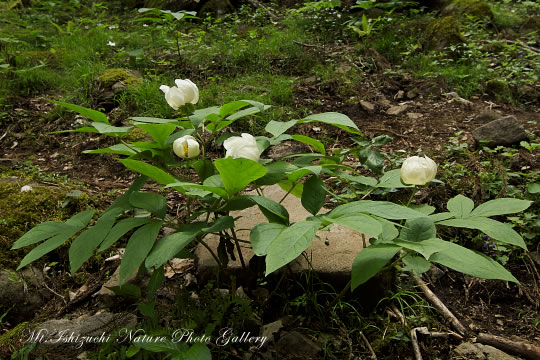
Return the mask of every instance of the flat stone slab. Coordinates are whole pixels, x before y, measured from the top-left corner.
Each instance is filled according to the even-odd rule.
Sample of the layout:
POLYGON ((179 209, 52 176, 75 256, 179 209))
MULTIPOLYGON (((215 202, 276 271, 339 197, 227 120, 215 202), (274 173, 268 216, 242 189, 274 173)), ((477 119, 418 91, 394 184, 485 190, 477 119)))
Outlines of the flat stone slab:
MULTIPOLYGON (((349 279, 353 260, 363 247, 362 234, 344 227, 332 224, 330 231, 319 231, 310 246, 305 252, 309 263, 303 255, 299 256, 290 266, 295 273, 307 270, 310 263, 313 270, 326 278, 340 280, 349 279)), ((249 241, 250 230, 259 223, 268 221, 257 206, 240 211, 234 211, 229 214, 235 218, 240 217, 236 221, 236 233, 239 239, 249 241)), ((304 209, 299 198, 289 194, 281 204, 288 210, 291 223, 304 220, 312 215, 304 209)), ((206 248, 200 245, 196 249, 195 254, 198 260, 198 270, 202 273, 216 268, 217 264, 206 248)), ((278 202, 285 196, 286 192, 277 185, 273 185, 263 188, 264 196, 278 202)), ((217 255, 217 249, 219 242, 219 237, 209 235, 203 240, 217 255)), ((241 243, 243 255, 246 265, 254 254, 248 244, 241 243)), ((243 269, 237 255, 235 261, 229 260, 228 269, 235 273, 243 269)), ((330 211, 324 208, 318 213, 324 213, 330 211)), ((252 192, 248 194, 256 194, 252 192)))

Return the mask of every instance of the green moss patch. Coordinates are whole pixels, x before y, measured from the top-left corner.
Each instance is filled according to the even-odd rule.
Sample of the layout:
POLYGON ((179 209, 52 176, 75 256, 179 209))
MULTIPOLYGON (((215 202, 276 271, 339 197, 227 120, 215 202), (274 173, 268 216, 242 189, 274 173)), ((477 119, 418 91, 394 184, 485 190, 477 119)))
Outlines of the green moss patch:
POLYGON ((13 172, 5 172, 0 175, 0 268, 16 268, 22 258, 29 250, 25 248, 13 251, 9 249, 15 241, 37 224, 46 221, 64 221, 76 213, 87 208, 93 201, 88 195, 82 194, 76 198, 67 196, 71 190, 58 186, 45 186, 32 183, 32 191, 26 192, 20 192, 21 187, 30 183, 31 179, 17 176, 13 176, 13 172))
POLYGON ((127 88, 134 88, 142 84, 142 79, 129 70, 118 68, 105 70, 98 78, 98 79, 103 87, 106 88, 112 87, 116 83, 123 82, 127 88))
POLYGON ((440 50, 450 45, 464 42, 464 38, 460 31, 460 23, 455 16, 447 16, 436 20, 430 24, 428 26, 426 30, 425 44, 427 49, 432 50, 440 50))

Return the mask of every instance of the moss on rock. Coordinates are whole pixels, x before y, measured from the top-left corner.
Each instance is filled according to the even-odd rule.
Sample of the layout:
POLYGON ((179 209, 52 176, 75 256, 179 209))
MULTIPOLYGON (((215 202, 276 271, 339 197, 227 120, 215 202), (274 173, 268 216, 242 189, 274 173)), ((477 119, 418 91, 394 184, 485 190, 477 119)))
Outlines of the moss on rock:
POLYGON ((71 190, 66 188, 53 186, 44 186, 31 182, 32 191, 26 192, 20 192, 21 187, 30 183, 33 178, 25 177, 25 173, 14 171, 2 171, 0 175, 0 268, 15 268, 28 251, 27 248, 15 250, 9 250, 14 242, 33 227, 44 221, 64 221, 76 213, 85 209, 94 202, 88 195, 84 194, 77 198, 65 197, 71 190))
POLYGON ((425 41, 426 48, 430 50, 440 50, 450 45, 464 42, 464 38, 460 31, 461 23, 453 16, 445 16, 447 17, 440 18, 429 24, 426 30, 425 41))
POLYGON ((133 88, 138 86, 142 84, 142 79, 135 74, 130 70, 118 68, 115 68, 104 71, 98 78, 103 88, 108 88, 112 87, 116 83, 120 82, 124 83, 126 88, 133 88))
POLYGON ((443 15, 451 15, 458 16, 469 15, 474 16, 480 18, 492 18, 493 14, 492 10, 489 4, 482 0, 455 0, 443 10, 443 15))

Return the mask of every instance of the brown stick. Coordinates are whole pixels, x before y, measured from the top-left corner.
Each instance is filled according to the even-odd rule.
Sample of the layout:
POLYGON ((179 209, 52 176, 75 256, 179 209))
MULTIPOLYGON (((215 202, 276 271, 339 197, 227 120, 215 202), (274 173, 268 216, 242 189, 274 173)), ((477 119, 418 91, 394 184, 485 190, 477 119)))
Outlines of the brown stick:
POLYGON ((416 360, 423 360, 420 350, 417 337, 416 328, 413 328, 410 332, 411 337, 411 341, 416 360))
POLYGON ((540 347, 524 341, 515 341, 511 340, 498 336, 488 334, 484 333, 480 333, 477 338, 476 342, 495 347, 506 352, 521 356, 527 359, 534 360, 540 359, 540 347))
POLYGON ((420 278, 416 275, 414 275, 414 279, 416 284, 420 287, 424 294, 433 305, 440 311, 441 311, 457 332, 463 335, 467 335, 467 330, 465 327, 453 314, 435 294, 430 290, 425 282, 420 278))
POLYGON ((360 335, 365 343, 371 354, 371 356, 372 360, 377 360, 377 357, 375 353, 368 340, 363 333, 364 332, 360 332, 360 335))

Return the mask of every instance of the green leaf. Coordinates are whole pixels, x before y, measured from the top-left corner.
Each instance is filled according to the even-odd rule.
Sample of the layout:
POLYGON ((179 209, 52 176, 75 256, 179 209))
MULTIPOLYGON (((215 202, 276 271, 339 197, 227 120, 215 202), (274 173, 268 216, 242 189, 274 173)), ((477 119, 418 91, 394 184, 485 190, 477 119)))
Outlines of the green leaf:
POLYGON ((471 217, 464 219, 452 219, 439 222, 437 223, 441 225, 479 230, 499 242, 515 245, 527 250, 526 245, 522 237, 515 231, 512 228, 509 224, 502 223, 492 219, 477 216, 479 217, 471 217))
POLYGON ((289 223, 289 214, 287 210, 280 204, 268 198, 260 196, 254 195, 246 195, 245 197, 249 199, 258 205, 261 211, 269 221, 269 222, 278 223, 286 225, 289 223))
POLYGON ((286 173, 292 172, 298 169, 297 167, 289 163, 282 161, 277 161, 279 162, 274 162, 265 166, 266 170, 266 175, 255 181, 256 184, 261 185, 272 185, 277 183, 287 177, 286 173))
POLYGON ((316 215, 323 206, 325 202, 326 198, 326 191, 325 186, 323 182, 318 175, 312 175, 308 181, 304 185, 301 200, 303 207, 313 215, 316 215))
MULTIPOLYGON (((164 336, 163 335, 163 339, 158 339, 164 341, 148 341, 148 335, 144 335, 136 337, 132 340, 134 345, 147 351, 158 353, 165 352, 171 355, 177 355, 181 354, 186 345, 182 342, 173 341, 164 336)), ((183 360, 186 358, 177 356, 175 359, 183 360)))
POLYGON ((107 153, 123 155, 130 156, 138 153, 131 148, 124 144, 117 144, 106 148, 91 150, 87 150, 83 151, 83 153, 92 154, 100 154, 107 153))
POLYGON ((134 284, 128 284, 130 283, 119 286, 107 287, 105 287, 112 291, 117 295, 127 297, 132 297, 138 299, 142 297, 140 288, 134 284))
POLYGON ((150 117, 131 117, 128 119, 132 120, 138 125, 137 123, 142 123, 159 124, 178 123, 178 120, 174 119, 165 119, 150 117))
POLYGON ((335 224, 341 225, 358 232, 375 238, 382 234, 383 230, 382 223, 370 216, 360 213, 353 214, 343 215, 336 218, 325 216, 322 218, 325 220, 335 224))
POLYGON ((379 182, 376 186, 382 188, 405 188, 412 187, 415 185, 407 185, 402 183, 400 173, 401 169, 397 169, 386 172, 380 179, 379 182))
POLYGON ((235 101, 222 105, 220 109, 219 114, 222 118, 224 118, 240 109, 245 107, 249 105, 249 103, 245 101, 239 100, 240 101, 235 101))
POLYGON ((143 226, 133 233, 127 245, 120 267, 119 278, 120 284, 123 284, 139 267, 143 262, 152 248, 153 245, 157 237, 162 225, 162 221, 154 221, 143 226))
POLYGON ((144 130, 150 134, 155 142, 159 144, 162 149, 163 149, 168 138, 176 129, 176 125, 172 124, 136 124, 137 127, 144 130))
POLYGON ((349 117, 343 114, 334 112, 328 112, 324 113, 311 115, 303 119, 298 121, 298 123, 310 122, 314 121, 329 124, 335 126, 353 134, 362 135, 359 129, 349 117))
POLYGON ((75 215, 64 223, 49 221, 36 226, 26 233, 12 245, 11 249, 18 249, 58 235, 62 236, 66 236, 69 238, 74 235, 88 224, 94 214, 94 210, 90 209, 82 212, 75 215))
POLYGON ((69 252, 69 257, 71 273, 73 274, 93 255, 95 250, 106 237, 115 223, 117 216, 123 213, 122 209, 114 208, 104 213, 98 220, 95 225, 85 231, 76 238, 75 238, 70 247, 69 252))
POLYGON ((61 106, 74 111, 88 118, 93 121, 102 123, 109 124, 107 117, 104 113, 91 109, 76 105, 57 101, 51 101, 54 103, 61 106))
POLYGON ((283 230, 274 241, 270 244, 266 258, 266 276, 297 258, 301 253, 309 247, 320 225, 320 220, 315 221, 306 221, 298 222, 283 230))
POLYGON ((326 151, 324 146, 323 143, 318 140, 312 138, 307 136, 299 135, 291 135, 291 138, 295 140, 311 146, 318 152, 324 155, 326 155, 326 151))
POLYGON ((266 169, 260 164, 252 160, 241 158, 236 159, 229 158, 219 159, 215 161, 215 165, 220 175, 226 190, 231 196, 243 190, 251 182, 262 177, 266 174, 266 169))
MULTIPOLYGON (((409 207, 413 209, 426 215, 429 215, 433 213, 436 209, 435 207, 425 204, 422 204, 418 205, 409 205, 409 207)), ((431 219, 434 221, 436 220, 431 219)))
POLYGON ((298 183, 288 180, 283 180, 278 183, 279 186, 285 191, 293 195, 298 198, 302 198, 301 197, 303 193, 303 185, 302 183, 298 183))
POLYGON ((215 174, 215 170, 213 164, 210 160, 206 159, 202 159, 196 161, 192 163, 192 165, 196 172, 199 177, 200 181, 204 181, 207 178, 215 174))
POLYGON ((385 219, 378 217, 377 216, 377 220, 381 223, 382 227, 382 232, 380 237, 379 238, 380 241, 385 242, 389 242, 399 236, 399 232, 394 223, 385 219))
POLYGON ((401 231, 400 238, 407 241, 411 241, 416 242, 436 237, 436 229, 433 220, 427 217, 412 219, 406 221, 405 226, 401 231))
MULTIPOLYGON (((255 107, 251 107, 238 111, 235 113, 228 116, 226 121, 227 125, 241 118, 261 112, 261 108, 255 107)), ((222 129, 221 122, 219 127, 218 125, 218 130, 222 129)), ((268 105, 264 107, 264 111, 265 110, 271 106, 269 106, 268 105)))
POLYGON ((354 176, 344 173, 340 173, 339 176, 341 178, 351 182, 360 184, 368 186, 376 186, 378 182, 375 178, 371 177, 363 176, 354 176))
POLYGON ((407 266, 405 270, 412 271, 416 273, 417 274, 421 274, 429 270, 431 266, 431 263, 426 260, 422 257, 417 256, 409 254, 402 259, 405 265, 407 266))
POLYGON ((194 343, 188 350, 184 352, 182 352, 182 360, 212 360, 212 356, 208 346, 203 343, 194 343))
POLYGON ((147 210, 156 216, 160 218, 164 218, 167 212, 167 202, 165 198, 161 195, 155 193, 149 192, 141 192, 137 191, 130 194, 129 201, 133 207, 147 210))
POLYGON ((408 241, 400 239, 394 239, 393 243, 402 247, 409 250, 412 250, 422 255, 425 259, 429 259, 431 255, 447 248, 447 242, 436 238, 419 241, 408 241))
POLYGON ((281 224, 275 223, 260 223, 251 230, 250 235, 250 240, 254 253, 258 256, 264 256, 268 254, 268 249, 271 244, 278 236, 287 226, 281 224))
POLYGON ((297 123, 297 120, 291 120, 287 122, 279 122, 272 120, 266 125, 265 130, 272 135, 277 138, 280 135, 286 132, 286 131, 297 123))
POLYGON ((147 299, 152 299, 159 288, 163 282, 164 278, 164 268, 163 266, 159 266, 153 271, 152 276, 149 282, 147 289, 147 293, 146 295, 147 299))
POLYGON ((145 262, 145 266, 147 269, 159 267, 175 256, 199 234, 203 228, 208 225, 205 223, 194 223, 185 225, 177 232, 161 239, 156 243, 147 257, 145 262))
POLYGON ((351 290, 353 290, 360 285, 364 283, 377 274, 394 256, 402 247, 388 244, 379 244, 377 245, 373 245, 361 250, 355 258, 352 265, 351 280, 351 290))
POLYGON ((166 185, 177 181, 173 176, 161 169, 149 164, 145 163, 141 161, 129 159, 121 159, 120 162, 124 164, 127 168, 134 171, 146 176, 163 185, 166 185))
POLYGON ((510 198, 499 198, 484 203, 480 205, 472 211, 471 216, 481 216, 485 217, 508 214, 520 212, 528 208, 532 203, 532 201, 522 200, 510 198))
POLYGON ((429 218, 433 220, 435 222, 439 222, 445 220, 451 219, 453 216, 453 214, 449 212, 444 212, 442 213, 438 213, 431 215, 429 215, 429 218))
POLYGON ((214 233, 222 231, 229 228, 233 228, 235 223, 233 217, 231 216, 220 216, 216 221, 209 226, 202 229, 202 232, 209 233, 215 232, 214 233))
POLYGON ((436 253, 429 258, 429 261, 437 263, 472 276, 488 279, 497 279, 519 283, 517 279, 499 263, 492 259, 484 255, 465 248, 453 243, 447 242, 447 249, 436 253))
POLYGON ((119 239, 128 232, 134 228, 141 226, 151 221, 151 218, 138 218, 130 217, 120 221, 112 228, 98 248, 98 252, 101 252, 107 249, 115 243, 119 239))
POLYGON ((94 122, 90 124, 100 133, 103 134, 108 134, 114 136, 120 135, 124 135, 130 131, 133 127, 118 127, 98 122, 94 122))
POLYGON ((51 238, 42 243, 30 251, 21 261, 16 270, 18 271, 25 266, 36 260, 65 243, 73 234, 62 233, 51 238))
POLYGON ((213 193, 217 195, 222 198, 227 198, 228 194, 226 190, 222 187, 218 187, 212 186, 202 185, 194 183, 182 182, 175 182, 164 186, 167 188, 172 187, 177 188, 182 187, 188 194, 195 195, 200 197, 204 197, 210 193, 213 193), (195 189, 202 190, 196 192, 187 190, 185 189, 195 189))
POLYGON ((472 211, 474 207, 474 202, 470 199, 460 194, 454 197, 448 201, 447 206, 448 209, 453 216, 457 218, 465 218, 470 216, 472 211))
POLYGON ((400 205, 395 204, 391 202, 381 201, 361 200, 338 206, 330 212, 330 216, 335 217, 342 215, 353 213, 358 213, 362 212, 372 214, 387 219, 395 220, 419 218, 426 216, 422 213, 400 205))
POLYGON ((52 221, 48 221, 43 223, 39 224, 34 227, 20 238, 13 244, 11 248, 12 250, 21 248, 41 241, 66 232, 69 231, 73 231, 77 232, 76 227, 71 226, 67 224, 52 221))
POLYGON ((527 186, 529 194, 535 194, 540 193, 540 183, 531 183, 527 186))

